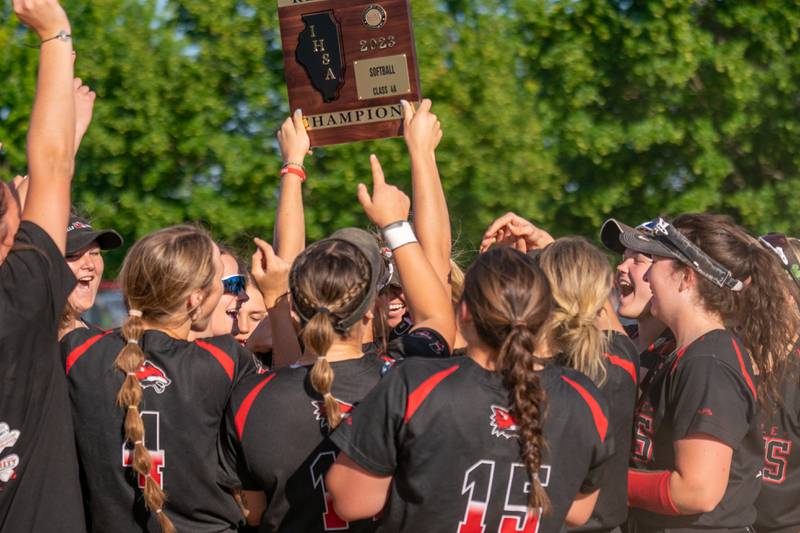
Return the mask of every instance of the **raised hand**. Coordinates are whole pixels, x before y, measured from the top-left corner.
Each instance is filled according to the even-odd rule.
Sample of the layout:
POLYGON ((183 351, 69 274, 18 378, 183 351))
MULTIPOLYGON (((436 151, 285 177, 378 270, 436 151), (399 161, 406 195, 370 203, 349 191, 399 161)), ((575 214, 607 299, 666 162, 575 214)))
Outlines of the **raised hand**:
POLYGON ((68 18, 65 12, 57 0, 13 0, 13 8, 19 20, 29 27, 37 33, 41 39, 48 39, 55 36, 60 31, 70 31, 70 27, 68 18))
POLYGON ((268 309, 274 306, 277 301, 289 291, 289 285, 288 281, 290 265, 285 261, 276 255, 271 245, 263 240, 257 238, 253 240, 258 248, 252 257, 251 271, 257 285, 263 296, 268 309))
POLYGON ((304 125, 302 111, 298 108, 293 114, 285 120, 277 134, 277 138, 280 146, 281 156, 284 162, 289 162, 302 164, 306 155, 309 151, 310 147, 310 140, 304 125))
POLYGON ((85 86, 80 78, 74 78, 73 83, 75 102, 75 151, 77 152, 78 147, 90 124, 92 119, 94 105, 97 94, 86 85, 85 86))
POLYGON ((485 232, 480 247, 480 253, 484 252, 494 245, 505 246, 512 246, 525 254, 530 250, 543 248, 554 241, 553 237, 546 231, 536 226, 529 221, 510 211, 494 221, 485 232))
POLYGON ((408 219, 410 207, 410 198, 398 188, 386 183, 383 171, 378 159, 374 154, 370 156, 370 161, 373 179, 373 191, 371 197, 366 186, 362 182, 358 186, 358 199, 369 219, 381 229, 394 222, 408 219))
POLYGON ((436 115, 430 112, 432 104, 431 99, 424 99, 416 111, 408 101, 401 100, 404 112, 404 128, 403 135, 409 151, 412 155, 433 154, 443 136, 440 123, 436 115))

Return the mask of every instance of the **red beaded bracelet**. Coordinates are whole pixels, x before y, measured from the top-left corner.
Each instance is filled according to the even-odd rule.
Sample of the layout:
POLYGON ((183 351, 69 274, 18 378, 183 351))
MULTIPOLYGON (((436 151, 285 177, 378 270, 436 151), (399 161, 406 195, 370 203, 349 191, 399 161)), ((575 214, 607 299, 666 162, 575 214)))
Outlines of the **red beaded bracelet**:
POLYGON ((301 169, 293 166, 285 166, 280 170, 280 175, 283 176, 289 173, 296 175, 300 178, 302 184, 306 181, 306 176, 305 172, 301 169))

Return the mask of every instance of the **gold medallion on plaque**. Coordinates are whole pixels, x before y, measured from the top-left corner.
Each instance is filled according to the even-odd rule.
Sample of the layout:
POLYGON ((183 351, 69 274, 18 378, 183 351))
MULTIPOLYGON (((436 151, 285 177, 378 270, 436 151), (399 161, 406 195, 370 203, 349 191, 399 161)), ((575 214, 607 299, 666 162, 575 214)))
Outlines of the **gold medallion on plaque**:
POLYGON ((372 30, 377 30, 381 28, 385 25, 387 18, 386 10, 381 6, 377 4, 371 4, 363 11, 362 18, 363 25, 372 30))

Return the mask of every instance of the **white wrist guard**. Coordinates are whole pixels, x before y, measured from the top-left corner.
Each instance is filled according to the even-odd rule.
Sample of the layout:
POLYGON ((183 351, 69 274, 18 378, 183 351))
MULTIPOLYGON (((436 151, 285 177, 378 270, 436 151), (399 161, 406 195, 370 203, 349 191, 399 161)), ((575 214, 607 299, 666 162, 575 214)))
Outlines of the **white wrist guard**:
POLYGON ((418 242, 410 223, 406 221, 399 221, 390 224, 383 228, 382 231, 383 238, 388 247, 393 251, 407 244, 418 242))

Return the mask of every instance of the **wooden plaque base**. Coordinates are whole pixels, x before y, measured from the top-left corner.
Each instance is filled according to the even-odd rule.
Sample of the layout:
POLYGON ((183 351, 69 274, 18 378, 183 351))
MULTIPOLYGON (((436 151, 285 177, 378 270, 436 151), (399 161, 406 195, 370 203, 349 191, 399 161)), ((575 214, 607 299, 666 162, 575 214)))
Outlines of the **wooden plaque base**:
POLYGON ((278 0, 278 6, 286 80, 291 111, 301 107, 305 116, 312 146, 320 146, 401 135, 402 121, 401 99, 417 103, 420 99, 419 75, 408 0, 381 0, 369 2, 345 0, 278 0))

